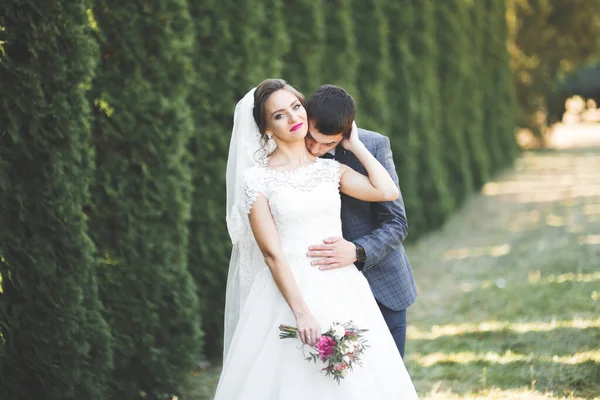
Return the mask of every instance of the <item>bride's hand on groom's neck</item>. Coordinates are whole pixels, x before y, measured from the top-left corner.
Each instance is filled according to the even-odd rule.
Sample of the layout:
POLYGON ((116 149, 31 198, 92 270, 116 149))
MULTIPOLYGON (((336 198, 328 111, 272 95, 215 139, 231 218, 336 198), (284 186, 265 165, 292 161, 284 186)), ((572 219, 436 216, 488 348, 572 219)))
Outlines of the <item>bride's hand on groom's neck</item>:
POLYGON ((356 123, 357 122, 353 122, 351 132, 348 138, 344 138, 341 143, 344 148, 345 149, 354 153, 360 146, 365 147, 360 140, 358 134, 358 129, 356 123))

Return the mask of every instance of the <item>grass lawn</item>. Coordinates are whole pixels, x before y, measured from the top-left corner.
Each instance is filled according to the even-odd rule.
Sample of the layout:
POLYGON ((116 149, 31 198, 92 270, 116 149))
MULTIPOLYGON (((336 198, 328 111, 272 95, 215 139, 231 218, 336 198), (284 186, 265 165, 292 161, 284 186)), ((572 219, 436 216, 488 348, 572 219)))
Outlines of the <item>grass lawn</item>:
MULTIPOLYGON (((405 362, 422 399, 600 399, 600 146, 548 150, 524 153, 513 168, 486 185, 480 194, 474 196, 440 230, 407 247, 419 288, 418 302, 409 309, 409 326, 405 362)), ((218 368, 197 373, 192 380, 193 388, 185 399, 211 399, 218 377, 218 368)))

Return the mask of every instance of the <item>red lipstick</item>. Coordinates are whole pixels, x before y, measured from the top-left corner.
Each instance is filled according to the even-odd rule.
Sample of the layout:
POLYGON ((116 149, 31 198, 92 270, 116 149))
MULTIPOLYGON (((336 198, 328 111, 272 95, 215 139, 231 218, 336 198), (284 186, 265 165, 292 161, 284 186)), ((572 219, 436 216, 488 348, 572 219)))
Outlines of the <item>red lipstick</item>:
POLYGON ((299 129, 303 126, 303 123, 300 123, 295 125, 289 130, 292 132, 293 132, 299 129))

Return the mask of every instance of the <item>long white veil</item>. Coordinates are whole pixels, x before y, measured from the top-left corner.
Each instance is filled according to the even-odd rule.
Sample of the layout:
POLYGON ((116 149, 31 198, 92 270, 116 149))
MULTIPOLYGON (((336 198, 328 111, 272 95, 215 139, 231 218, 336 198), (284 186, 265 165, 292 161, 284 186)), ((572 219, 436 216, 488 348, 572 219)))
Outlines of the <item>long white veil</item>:
POLYGON ((265 265, 264 259, 251 231, 249 223, 248 214, 251 204, 244 190, 244 171, 255 165, 265 163, 266 155, 261 145, 261 135, 253 117, 254 95, 255 89, 251 89, 236 105, 233 128, 228 157, 226 176, 227 198, 227 209, 226 218, 228 231, 233 245, 227 281, 224 323, 224 360, 228 352, 239 318, 242 309, 256 273, 265 265))

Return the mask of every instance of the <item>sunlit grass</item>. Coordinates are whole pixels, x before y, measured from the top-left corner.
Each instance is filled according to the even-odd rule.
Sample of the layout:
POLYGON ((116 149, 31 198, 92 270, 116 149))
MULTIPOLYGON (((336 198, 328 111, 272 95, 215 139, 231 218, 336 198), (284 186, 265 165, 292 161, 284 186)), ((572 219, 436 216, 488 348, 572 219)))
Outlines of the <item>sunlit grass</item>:
POLYGON ((583 214, 588 215, 600 215, 600 204, 586 204, 583 208, 583 214))
POLYGON ((578 320, 574 320, 543 322, 532 322, 512 323, 508 321, 489 321, 473 324, 467 323, 463 324, 445 325, 432 325, 429 331, 425 331, 413 326, 408 326, 408 339, 433 340, 443 336, 455 336, 476 333, 507 331, 520 333, 550 331, 562 328, 573 328, 577 329, 596 328, 600 329, 600 319, 588 320, 578 320))
MULTIPOLYGON (((546 152, 528 152, 516 164, 518 174, 512 175, 504 179, 487 183, 482 190, 484 196, 510 196, 515 201, 521 203, 533 203, 540 204, 564 201, 571 201, 578 198, 592 198, 600 196, 600 183, 597 178, 597 173, 600 169, 600 161, 594 149, 588 150, 584 148, 576 151, 566 152, 560 156, 546 152)), ((584 209, 587 215, 599 212, 597 206, 584 209)), ((563 220, 550 218, 550 224, 561 224, 563 220)))
POLYGON ((524 389, 502 390, 496 389, 479 391, 475 393, 469 393, 458 395, 451 392, 439 392, 434 390, 420 397, 423 400, 485 400, 535 400, 558 399, 565 399, 582 400, 582 397, 568 396, 555 397, 553 393, 545 393, 531 390, 528 388, 522 388, 524 389))
POLYGON ((529 283, 533 284, 544 283, 558 283, 558 284, 566 282, 591 282, 600 281, 600 272, 586 273, 571 273, 573 272, 555 275, 554 273, 547 276, 542 277, 541 271, 537 271, 528 273, 528 279, 529 283))
POLYGON ((479 363, 484 362, 488 364, 506 364, 518 362, 522 362, 531 363, 535 361, 539 362, 569 364, 579 364, 590 361, 595 362, 600 362, 600 350, 596 351, 590 351, 578 353, 571 356, 560 356, 556 355, 550 356, 538 356, 532 353, 526 354, 521 354, 508 351, 502 354, 494 352, 478 353, 469 352, 449 353, 430 353, 426 355, 415 354, 409 357, 409 360, 413 361, 422 366, 428 367, 438 363, 451 363, 460 364, 479 363))
POLYGON ((510 251, 510 245, 506 244, 497 246, 481 247, 454 249, 448 250, 444 255, 445 260, 454 259, 462 259, 472 257, 479 257, 484 256, 499 257, 508 254, 510 251))
POLYGON ((581 244, 592 245, 600 245, 600 235, 589 235, 585 236, 581 236, 579 239, 579 243, 581 244))

